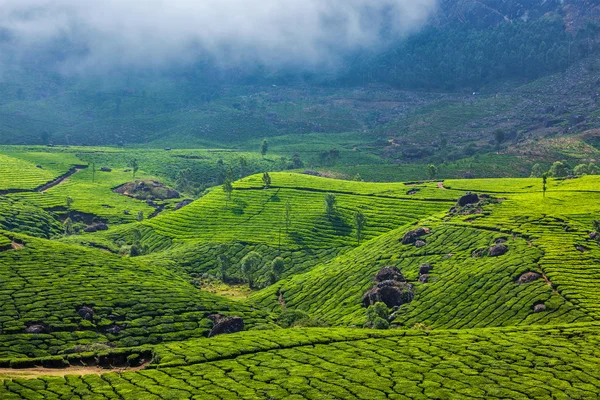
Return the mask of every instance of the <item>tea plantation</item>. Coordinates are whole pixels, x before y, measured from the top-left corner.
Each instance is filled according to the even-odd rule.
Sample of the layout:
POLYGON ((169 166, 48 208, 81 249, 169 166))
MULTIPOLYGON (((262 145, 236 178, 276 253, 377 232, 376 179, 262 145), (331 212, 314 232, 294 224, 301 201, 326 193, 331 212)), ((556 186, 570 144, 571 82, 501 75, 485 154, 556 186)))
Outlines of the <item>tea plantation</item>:
POLYGON ((247 155, 249 171, 236 172, 231 186, 210 184, 201 192, 184 189, 169 199, 120 194, 116 189, 137 180, 162 183, 170 190, 177 186, 178 162, 194 163, 212 179, 224 165, 234 166, 240 155, 232 152, 221 157, 204 150, 151 151, 135 149, 8 147, 0 151, 0 168, 23 171, 0 178, 0 339, 0 399, 450 399, 591 399, 600 397, 600 253, 597 217, 600 213, 600 175, 549 180, 544 194, 541 178, 448 180, 410 183, 381 183, 338 180, 307 173, 276 172, 268 158, 247 155), (129 162, 133 157, 141 161, 134 175, 129 162))

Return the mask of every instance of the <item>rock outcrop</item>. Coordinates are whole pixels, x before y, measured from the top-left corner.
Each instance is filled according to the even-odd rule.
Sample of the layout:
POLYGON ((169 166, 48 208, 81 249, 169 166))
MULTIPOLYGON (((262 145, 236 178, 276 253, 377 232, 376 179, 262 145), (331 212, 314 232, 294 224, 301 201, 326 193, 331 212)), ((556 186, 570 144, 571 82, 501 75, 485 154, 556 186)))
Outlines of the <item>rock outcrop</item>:
POLYGON ((213 328, 208 335, 209 338, 217 335, 224 334, 230 334, 242 331, 244 330, 244 323, 242 318, 237 316, 228 317, 224 317, 220 315, 216 314, 208 317, 213 320, 214 324, 213 328))
POLYGON ((473 193, 468 193, 460 198, 457 203, 458 206, 463 207, 469 204, 475 204, 479 202, 480 200, 478 195, 473 193))
POLYGON ((406 245, 409 244, 413 244, 417 242, 417 240, 423 236, 427 235, 431 233, 431 230, 428 228, 422 227, 417 228, 417 229, 407 232, 404 236, 401 241, 401 243, 406 245))
POLYGON ((383 302, 389 308, 396 307, 411 302, 414 297, 414 290, 413 285, 405 282, 399 282, 390 280, 379 283, 363 295, 362 306, 367 307, 378 302, 383 302))
POLYGON ((505 244, 497 244, 489 248, 489 256, 494 257, 500 256, 503 255, 507 253, 509 249, 505 244))
POLYGON ((389 266, 381 269, 375 276, 374 280, 378 282, 389 281, 405 282, 405 278, 400 270, 397 267, 389 266))

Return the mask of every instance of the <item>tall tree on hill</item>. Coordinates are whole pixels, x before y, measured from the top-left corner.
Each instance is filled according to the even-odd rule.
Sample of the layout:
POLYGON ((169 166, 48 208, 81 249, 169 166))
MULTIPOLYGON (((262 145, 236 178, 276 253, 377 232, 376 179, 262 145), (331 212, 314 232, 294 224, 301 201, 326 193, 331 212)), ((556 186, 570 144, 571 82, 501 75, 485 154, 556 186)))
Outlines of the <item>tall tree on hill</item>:
POLYGON ((336 212, 336 208, 337 200, 335 194, 330 193, 326 193, 324 201, 325 209, 326 216, 331 219, 336 212))
POLYGON ((367 220, 365 215, 360 210, 355 213, 354 218, 355 225, 357 238, 358 245, 360 245, 362 238, 362 233, 366 224, 367 220))
POLYGON ((245 177, 248 169, 248 163, 247 159, 243 156, 240 156, 239 159, 239 167, 240 179, 245 177))
POLYGON ((231 170, 229 170, 226 175, 225 180, 222 186, 224 192, 226 196, 226 208, 228 207, 228 203, 231 199, 231 197, 233 190, 233 178, 232 176, 233 174, 231 170))
POLYGON ((268 141, 267 139, 264 139, 261 146, 261 154, 263 158, 265 157, 268 151, 269 146, 268 141))
POLYGON ((133 175, 134 180, 139 168, 139 164, 137 160, 137 159, 134 158, 130 161, 129 166, 131 167, 133 175))
POLYGON ((503 143, 506 137, 504 130, 500 129, 496 129, 498 130, 494 131, 494 138, 496 145, 496 150, 499 151, 500 149, 501 144, 503 143))
POLYGON ((250 288, 254 288, 254 274, 256 270, 259 266, 262 260, 262 258, 259 253, 254 251, 250 251, 241 261, 241 270, 244 275, 245 276, 250 288))
POLYGON ((268 172, 265 172, 262 177, 263 183, 265 188, 269 188, 271 185, 272 181, 270 175, 269 176, 268 172))
POLYGON ((542 175, 543 187, 543 197, 545 197, 547 189, 547 182, 549 174, 547 172, 542 175))
POLYGON ((70 217, 68 217, 64 222, 64 229, 65 235, 71 235, 73 232, 73 223, 70 217))
POLYGON ((542 177, 543 174, 541 165, 537 163, 532 167, 530 178, 538 178, 542 177))
POLYGON ((92 181, 94 184, 95 180, 96 166, 96 165, 94 160, 92 160, 91 164, 90 162, 92 174, 92 181))
POLYGON ((429 164, 427 167, 427 174, 430 180, 433 180, 437 176, 438 170, 436 166, 432 164, 429 164))
POLYGON ((228 279, 227 272, 227 268, 228 264, 226 258, 223 256, 219 255, 217 258, 217 263, 220 275, 222 281, 226 283, 228 279))
POLYGON ((277 257, 272 261, 271 266, 271 282, 273 283, 277 282, 280 278, 285 268, 285 263, 282 257, 277 257))

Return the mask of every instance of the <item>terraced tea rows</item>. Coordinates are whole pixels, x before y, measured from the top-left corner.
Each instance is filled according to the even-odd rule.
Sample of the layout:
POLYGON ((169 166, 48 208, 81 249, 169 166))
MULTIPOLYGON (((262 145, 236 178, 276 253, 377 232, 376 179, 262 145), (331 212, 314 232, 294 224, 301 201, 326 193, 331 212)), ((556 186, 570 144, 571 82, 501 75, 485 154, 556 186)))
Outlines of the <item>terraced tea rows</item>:
MULTIPOLYGON (((190 365, 115 374, 57 377, 49 377, 32 380, 17 379, 0 383, 0 397, 8 399, 110 398, 133 399, 184 399, 275 398, 328 399, 341 398, 380 399, 475 398, 498 399, 595 398, 600 388, 600 375, 595 367, 600 361, 596 349, 598 345, 598 325, 561 327, 545 330, 476 330, 437 332, 428 335, 422 332, 396 332, 389 334, 374 333, 372 338, 365 338, 351 330, 338 330, 332 334, 302 330, 285 334, 284 339, 257 337, 251 332, 215 339, 210 342, 195 342, 187 352, 190 365)), ((158 352, 176 355, 179 348, 167 349, 158 352)))
POLYGON ((14 232, 27 234, 40 237, 49 238, 55 235, 61 234, 64 230, 61 224, 51 214, 40 208, 33 205, 29 202, 20 200, 16 197, 12 196, 0 196, 0 229, 13 231, 14 232))
POLYGON ((15 235, 15 240, 24 244, 24 248, 0 252, 0 358, 43 356, 56 354, 80 344, 107 342, 126 347, 206 335, 212 325, 206 316, 217 312, 242 315, 249 326, 265 317, 264 313, 252 310, 250 306, 238 303, 198 290, 180 276, 154 266, 135 264, 125 259, 99 251, 15 235))
MULTIPOLYGON (((397 227, 446 210, 451 203, 447 201, 413 201, 377 195, 388 190, 384 185, 375 187, 375 191, 354 194, 350 192, 336 194, 337 212, 328 218, 324 208, 325 191, 303 190, 283 188, 245 188, 251 190, 234 190, 231 201, 227 201, 225 194, 219 187, 198 201, 177 212, 145 222, 161 234, 179 240, 202 240, 212 242, 225 242, 236 241, 252 243, 264 243, 274 246, 282 245, 287 248, 329 248, 333 246, 355 245, 357 241, 353 221, 355 212, 360 210, 368 219, 364 232, 364 240, 368 240, 397 227), (287 233, 284 218, 287 203, 292 207, 290 226, 287 233)), ((274 174, 273 185, 293 185, 296 179, 305 179, 300 175, 274 174), (286 184, 285 176, 290 176, 292 180, 286 184)), ((320 178, 321 185, 328 185, 331 192, 344 188, 347 183, 320 178)), ((402 194, 397 197, 408 197, 402 194)))
POLYGON ((32 190, 43 185, 64 174, 76 164, 81 163, 74 155, 55 153, 17 153, 0 154, 0 192, 6 190, 14 189, 27 190, 32 190))
POLYGON ((351 246, 340 246, 327 249, 320 249, 288 250, 284 247, 281 251, 276 247, 263 244, 256 245, 236 242, 226 244, 198 242, 190 242, 166 251, 153 254, 147 257, 140 257, 143 261, 153 265, 160 265, 173 270, 182 270, 191 274, 209 274, 214 277, 223 278, 223 268, 219 263, 219 256, 224 264, 225 272, 225 279, 229 281, 244 281, 244 276, 241 270, 241 260, 249 253, 253 251, 258 253, 261 258, 261 262, 254 273, 255 280, 259 286, 270 284, 271 263, 277 257, 284 259, 284 269, 280 277, 284 278, 308 271, 316 265, 326 262, 351 249, 351 246))
POLYGON ((394 323, 409 327, 419 323, 438 328, 464 328, 581 321, 590 320, 588 314, 557 294, 542 279, 522 286, 515 281, 519 276, 530 271, 538 271, 537 263, 543 254, 536 248, 528 246, 526 240, 513 238, 505 234, 459 226, 432 224, 432 234, 426 237, 426 246, 421 248, 399 243, 408 228, 395 230, 305 274, 295 276, 254 295, 253 299, 265 307, 278 308, 280 294, 285 300, 287 307, 297 308, 324 319, 333 324, 364 324, 365 313, 361 303, 363 294, 374 285, 373 279, 378 270, 386 266, 397 266, 414 286, 414 299, 408 304, 402 305, 394 323), (473 253, 481 249, 487 250, 496 240, 508 238, 509 253, 499 257, 474 257, 473 253), (426 283, 418 282, 420 266, 426 263, 434 266, 426 283), (534 305, 544 303, 547 311, 535 314, 534 305))

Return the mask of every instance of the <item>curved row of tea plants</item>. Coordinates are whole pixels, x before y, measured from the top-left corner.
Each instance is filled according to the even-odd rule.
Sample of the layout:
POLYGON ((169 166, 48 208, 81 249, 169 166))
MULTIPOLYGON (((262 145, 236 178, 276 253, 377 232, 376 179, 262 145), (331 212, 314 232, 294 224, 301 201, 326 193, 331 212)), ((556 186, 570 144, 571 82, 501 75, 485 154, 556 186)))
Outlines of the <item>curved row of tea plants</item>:
POLYGON ((434 333, 397 331, 384 334, 373 332, 370 339, 364 336, 366 331, 340 330, 319 331, 301 330, 283 333, 281 338, 248 332, 225 337, 170 346, 157 350, 168 362, 160 368, 131 372, 80 376, 46 377, 30 380, 16 379, 0 382, 0 396, 8 400, 19 399, 95 398, 102 399, 238 399, 281 399, 286 398, 309 399, 417 399, 440 398, 465 399, 475 398, 500 399, 595 398, 600 388, 600 375, 596 367, 600 360, 596 350, 599 344, 598 325, 553 327, 547 330, 525 329, 440 331, 434 333), (169 362, 175 365, 183 361, 183 366, 168 367, 169 362), (182 350, 187 354, 183 357, 177 356, 182 350))

